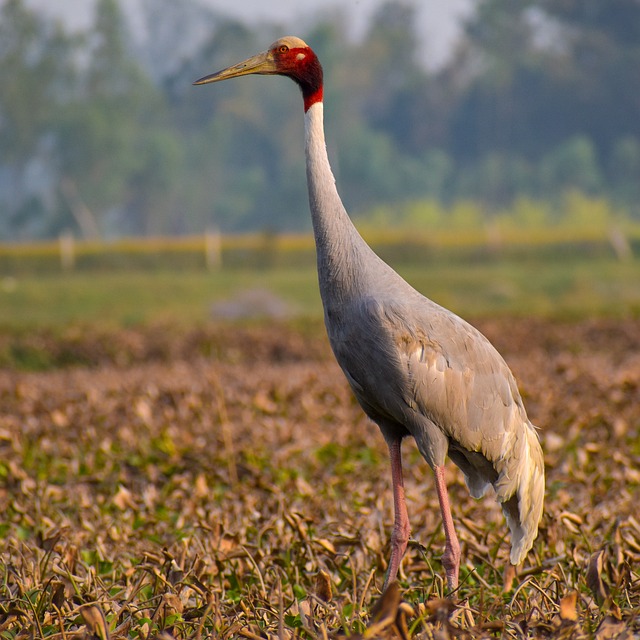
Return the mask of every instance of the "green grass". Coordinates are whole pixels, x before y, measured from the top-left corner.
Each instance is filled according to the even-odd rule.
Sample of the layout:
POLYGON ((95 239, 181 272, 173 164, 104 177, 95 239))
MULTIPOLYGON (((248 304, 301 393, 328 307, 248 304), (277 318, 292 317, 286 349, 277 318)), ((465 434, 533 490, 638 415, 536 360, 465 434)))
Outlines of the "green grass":
POLYGON ((464 316, 483 317, 498 315, 522 315, 552 318, 637 315, 640 310, 640 263, 636 261, 621 262, 611 258, 596 258, 580 257, 564 261, 528 260, 524 262, 503 260, 483 263, 450 265, 424 270, 413 267, 401 271, 403 276, 417 288, 439 303, 464 316))
MULTIPOLYGON (((169 322, 183 324, 200 324, 210 320, 212 303, 232 299, 249 290, 266 290, 285 302, 292 315, 318 319, 322 316, 315 266, 261 269, 224 269, 212 273, 200 270, 81 271, 43 275, 27 274, 0 280, 0 325, 6 330, 59 327, 71 324, 86 324, 117 327, 169 322)), ((609 257, 572 256, 566 260, 532 259, 486 259, 476 262, 404 265, 398 268, 402 275, 420 291, 463 316, 484 317, 498 314, 529 315, 557 318, 589 315, 608 316, 638 315, 640 311, 640 261, 621 262, 609 257)))
POLYGON ((252 289, 266 289, 281 297, 305 315, 315 315, 321 312, 315 272, 288 269, 264 272, 235 270, 210 274, 202 270, 184 271, 139 271, 81 272, 41 276, 27 275, 18 277, 0 291, 0 325, 10 328, 45 327, 57 327, 71 323, 83 323, 101 326, 127 326, 160 322, 203 323, 210 317, 210 307, 214 302, 233 298, 240 292, 252 289))

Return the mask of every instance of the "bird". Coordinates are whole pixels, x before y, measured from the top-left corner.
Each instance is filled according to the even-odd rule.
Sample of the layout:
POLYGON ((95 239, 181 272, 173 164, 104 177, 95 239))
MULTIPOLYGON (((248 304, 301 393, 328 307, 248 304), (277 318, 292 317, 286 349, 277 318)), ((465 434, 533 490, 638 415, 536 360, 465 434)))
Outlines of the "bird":
POLYGON ((411 436, 434 474, 445 539, 444 553, 441 559, 449 592, 458 588, 461 550, 454 524, 445 477, 445 465, 447 457, 462 471, 471 496, 479 499, 492 486, 511 533, 510 564, 520 565, 535 542, 543 510, 545 479, 543 453, 536 428, 529 420, 515 380, 503 358, 483 334, 466 321, 418 292, 372 250, 357 230, 342 203, 330 165, 324 133, 324 83, 322 66, 314 50, 297 36, 279 38, 268 49, 234 65, 194 81, 198 86, 252 74, 287 76, 301 89, 304 111, 304 141, 308 195, 316 249, 318 280, 328 338, 336 359, 363 411, 379 428, 388 447, 393 494, 394 518, 384 588, 395 581, 411 534, 405 498, 401 447, 404 439, 411 436))

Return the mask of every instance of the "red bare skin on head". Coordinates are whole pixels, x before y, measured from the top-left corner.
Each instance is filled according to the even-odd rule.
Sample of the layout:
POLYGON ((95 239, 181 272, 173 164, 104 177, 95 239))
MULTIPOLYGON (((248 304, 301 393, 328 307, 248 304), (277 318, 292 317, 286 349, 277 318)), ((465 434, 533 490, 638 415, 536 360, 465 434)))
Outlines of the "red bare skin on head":
POLYGON ((299 86, 303 95, 305 112, 314 104, 323 100, 323 73, 321 65, 315 53, 310 47, 290 48, 286 45, 280 45, 272 51, 278 66, 278 73, 292 78, 299 86))

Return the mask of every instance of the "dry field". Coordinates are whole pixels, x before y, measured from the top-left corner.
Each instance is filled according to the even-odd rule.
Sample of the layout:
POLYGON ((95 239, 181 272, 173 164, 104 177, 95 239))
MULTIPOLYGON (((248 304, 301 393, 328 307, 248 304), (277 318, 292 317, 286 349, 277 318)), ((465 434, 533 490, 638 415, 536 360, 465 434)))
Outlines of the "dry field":
POLYGON ((505 579, 509 537, 500 511, 491 496, 477 502, 469 497, 460 473, 451 466, 448 479, 462 550, 461 586, 455 594, 446 593, 440 561, 443 540, 432 474, 409 441, 405 445, 408 503, 413 533, 398 585, 381 597, 392 519, 390 476, 383 439, 354 402, 321 334, 284 327, 124 330, 108 334, 77 333, 65 339, 33 336, 39 350, 72 355, 88 365, 36 373, 0 370, 0 638, 324 638, 331 637, 478 638, 482 637, 631 638, 640 631, 640 321, 608 320, 568 323, 506 319, 478 323, 510 363, 519 381, 531 419, 540 426, 548 473, 546 510, 537 542, 517 576, 505 579))

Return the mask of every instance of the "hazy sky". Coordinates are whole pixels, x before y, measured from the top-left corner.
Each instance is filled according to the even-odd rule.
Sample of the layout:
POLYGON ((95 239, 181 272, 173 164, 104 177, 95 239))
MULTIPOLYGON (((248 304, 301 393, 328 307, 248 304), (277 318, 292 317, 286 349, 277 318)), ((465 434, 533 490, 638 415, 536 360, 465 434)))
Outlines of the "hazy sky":
MULTIPOLYGON (((258 21, 283 22, 294 25, 296 20, 307 22, 312 16, 328 12, 339 6, 341 11, 347 15, 350 23, 350 32, 357 36, 361 34, 364 26, 371 15, 383 0, 303 0, 273 0, 269 2, 262 0, 199 0, 223 13, 254 22, 258 21)), ((459 31, 459 18, 468 12, 474 0, 415 0, 419 7, 417 27, 422 45, 421 57, 429 64, 437 63, 442 60, 459 31)), ((27 0, 28 5, 37 7, 39 11, 62 17, 67 24, 75 29, 85 27, 90 21, 94 2, 90 0, 27 0)), ((137 0, 125 0, 121 5, 135 13, 137 0)))

